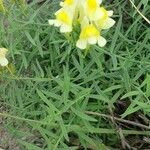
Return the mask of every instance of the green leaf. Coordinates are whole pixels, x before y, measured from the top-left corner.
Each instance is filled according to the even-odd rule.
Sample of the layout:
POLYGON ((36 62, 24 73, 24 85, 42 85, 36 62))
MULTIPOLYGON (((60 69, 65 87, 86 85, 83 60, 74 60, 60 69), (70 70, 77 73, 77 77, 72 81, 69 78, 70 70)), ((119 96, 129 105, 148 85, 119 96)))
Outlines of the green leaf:
POLYGON ((35 46, 36 46, 36 44, 34 40, 31 36, 29 32, 27 31, 25 31, 25 34, 28 40, 35 46))
POLYGON ((23 145, 28 149, 26 150, 42 150, 44 149, 37 146, 34 144, 29 143, 21 140, 18 140, 19 143, 23 145))
POLYGON ((81 118, 86 120, 89 121, 96 122, 97 120, 96 119, 91 117, 80 111, 75 109, 76 108, 71 107, 71 109, 75 114, 81 118))
POLYGON ((140 95, 140 92, 138 91, 132 91, 130 92, 129 92, 122 96, 121 99, 123 99, 134 96, 140 95))
POLYGON ((53 110, 54 113, 55 111, 58 112, 60 111, 53 105, 51 101, 47 99, 47 98, 41 91, 37 89, 37 93, 43 102, 45 102, 49 107, 49 108, 53 110))
POLYGON ((62 117, 59 117, 58 121, 62 131, 62 133, 66 140, 69 141, 69 138, 67 133, 66 126, 64 124, 62 117))
POLYGON ((149 98, 150 94, 150 75, 147 75, 145 82, 146 86, 146 94, 149 98))

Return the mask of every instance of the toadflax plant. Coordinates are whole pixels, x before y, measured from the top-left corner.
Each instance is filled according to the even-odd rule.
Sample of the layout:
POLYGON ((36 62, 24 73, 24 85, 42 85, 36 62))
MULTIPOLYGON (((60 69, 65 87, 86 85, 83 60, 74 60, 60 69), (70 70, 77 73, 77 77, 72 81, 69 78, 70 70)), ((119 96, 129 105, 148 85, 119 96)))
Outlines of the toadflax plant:
POLYGON ((104 29, 108 29, 113 26, 116 22, 110 17, 114 14, 112 10, 108 11, 103 7, 100 6, 102 2, 102 0, 66 0, 62 2, 60 2, 60 4, 61 8, 55 13, 56 18, 55 19, 51 19, 49 20, 49 24, 60 28, 60 32, 63 33, 68 33, 73 31, 75 26, 77 25, 77 21, 80 25, 80 33, 79 38, 76 42, 76 46, 81 49, 85 49, 90 45, 97 44, 101 47, 105 46, 106 42, 106 39, 101 35, 101 31, 104 29))

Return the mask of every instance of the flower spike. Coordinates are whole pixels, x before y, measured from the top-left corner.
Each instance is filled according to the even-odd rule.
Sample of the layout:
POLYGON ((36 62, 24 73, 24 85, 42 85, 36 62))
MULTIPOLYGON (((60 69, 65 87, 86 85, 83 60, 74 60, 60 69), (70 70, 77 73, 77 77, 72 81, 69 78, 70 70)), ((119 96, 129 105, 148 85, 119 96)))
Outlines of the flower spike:
POLYGON ((102 30, 108 29, 112 27, 115 23, 115 21, 110 17, 113 15, 113 11, 108 11, 103 7, 100 6, 102 2, 102 0, 65 0, 61 2, 60 3, 61 8, 55 13, 56 19, 51 19, 49 20, 49 24, 60 28, 60 32, 64 33, 73 32, 74 32, 74 27, 79 25, 80 23, 80 28, 81 32, 80 33, 79 38, 76 43, 76 46, 81 49, 85 49, 88 47, 86 46, 97 44, 101 47, 105 46, 106 44, 106 39, 102 37, 102 30))

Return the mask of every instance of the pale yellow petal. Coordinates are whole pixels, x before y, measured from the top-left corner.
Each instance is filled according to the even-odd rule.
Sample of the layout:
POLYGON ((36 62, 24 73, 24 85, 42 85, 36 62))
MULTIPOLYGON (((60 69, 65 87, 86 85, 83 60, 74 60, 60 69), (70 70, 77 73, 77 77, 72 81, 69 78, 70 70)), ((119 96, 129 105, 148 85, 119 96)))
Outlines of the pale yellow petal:
POLYGON ((57 27, 61 26, 61 22, 55 19, 52 19, 48 20, 48 21, 50 25, 53 25, 57 27))
POLYGON ((102 29, 108 29, 112 27, 115 23, 115 21, 111 18, 108 17, 108 18, 101 22, 99 22, 99 27, 102 29))
POLYGON ((88 43, 92 45, 97 43, 97 38, 95 37, 91 37, 89 38, 88 39, 88 43))
POLYGON ((77 47, 81 49, 86 49, 87 45, 87 41, 85 40, 83 40, 79 39, 76 44, 76 48, 77 47))
POLYGON ((9 51, 5 48, 0 48, 0 55, 6 55, 7 51, 9 51))
POLYGON ((108 16, 112 16, 113 15, 113 11, 111 10, 109 11, 107 11, 108 15, 108 16))
POLYGON ((64 2, 60 2, 60 6, 63 7, 64 6, 64 2))
POLYGON ((62 23, 60 21, 56 20, 55 19, 54 26, 59 27, 60 27, 62 23))
POLYGON ((100 5, 102 2, 102 0, 97 0, 98 4, 100 5))
POLYGON ((0 61, 0 65, 3 66, 3 67, 8 65, 8 60, 5 58, 1 58, 0 61))
POLYGON ((54 19, 50 19, 49 21, 48 19, 48 22, 50 25, 54 25, 55 20, 54 19))
POLYGON ((98 44, 100 47, 104 47, 105 46, 107 42, 106 39, 101 36, 98 38, 98 44))
POLYGON ((60 30, 61 33, 65 33, 70 32, 72 31, 72 27, 70 26, 65 25, 61 25, 60 30))

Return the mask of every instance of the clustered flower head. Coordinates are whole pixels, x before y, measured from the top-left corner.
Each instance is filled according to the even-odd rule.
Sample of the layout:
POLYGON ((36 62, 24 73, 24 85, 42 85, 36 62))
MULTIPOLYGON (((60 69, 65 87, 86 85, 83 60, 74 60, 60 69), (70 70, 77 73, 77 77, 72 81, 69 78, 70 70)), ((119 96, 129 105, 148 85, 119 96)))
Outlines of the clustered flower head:
POLYGON ((101 47, 105 46, 106 42, 106 40, 105 38, 101 36, 101 31, 104 29, 108 29, 114 25, 115 23, 115 21, 110 17, 113 15, 113 11, 112 10, 108 11, 103 7, 100 6, 102 2, 102 0, 63 0, 65 1, 61 2, 60 3, 61 8, 55 13, 56 19, 50 19, 49 22, 50 25, 53 25, 60 28, 60 32, 63 33, 67 33, 72 32, 74 27, 77 22, 79 22, 81 30, 79 37, 79 38, 76 43, 76 46, 81 49, 86 49, 88 45, 98 44, 101 47))
POLYGON ((6 55, 8 50, 5 48, 0 48, 0 66, 2 66, 3 67, 8 65, 8 61, 6 57, 6 55))

